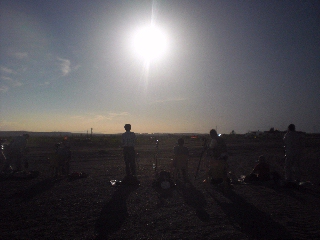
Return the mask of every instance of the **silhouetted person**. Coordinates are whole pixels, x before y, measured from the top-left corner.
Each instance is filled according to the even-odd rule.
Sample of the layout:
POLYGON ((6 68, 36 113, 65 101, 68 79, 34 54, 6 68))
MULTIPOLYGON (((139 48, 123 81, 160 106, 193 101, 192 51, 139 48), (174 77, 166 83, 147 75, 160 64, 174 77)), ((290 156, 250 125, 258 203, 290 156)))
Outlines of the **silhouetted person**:
MULTIPOLYGON (((5 141, 6 140, 0 139, 0 145, 1 143, 0 148, 1 148, 0 151, 0 158, 1 162, 0 160, 1 171, 2 171, 7 163, 6 157, 5 154, 6 147, 5 143, 4 145, 5 141)), ((6 167, 8 169, 9 167, 10 166, 6 167)))
POLYGON ((14 169, 14 171, 21 171, 22 169, 22 161, 24 157, 27 152, 27 146, 26 148, 27 142, 28 137, 29 139, 29 134, 23 134, 22 136, 18 136, 14 138, 13 139, 9 144, 7 147, 7 150, 5 155, 6 157, 6 161, 4 166, 3 169, 4 173, 13 163, 14 169))
POLYGON ((258 159, 258 163, 255 166, 252 171, 244 180, 245 182, 256 181, 266 181, 270 180, 270 167, 265 158, 262 154, 258 159))
POLYGON ((63 175, 64 174, 69 174, 70 170, 71 152, 70 148, 70 144, 67 137, 64 137, 63 141, 62 142, 55 145, 56 147, 56 151, 58 163, 58 166, 61 170, 63 175))
POLYGON ((135 149, 134 149, 136 137, 134 132, 130 132, 131 128, 131 125, 129 124, 125 124, 124 129, 125 127, 126 132, 122 134, 122 144, 124 157, 126 172, 126 177, 129 177, 136 176, 135 154, 135 149))
POLYGON ((208 147, 208 154, 214 158, 217 159, 223 159, 227 160, 228 156, 227 152, 227 148, 225 142, 223 138, 218 136, 216 130, 212 129, 211 128, 210 133, 211 140, 208 147))
POLYGON ((173 174, 174 180, 175 182, 178 178, 179 174, 182 174, 183 180, 186 183, 188 180, 188 162, 189 152, 188 148, 184 146, 184 140, 185 139, 181 138, 179 139, 178 140, 178 146, 175 146, 174 149, 173 169, 174 168, 173 174))
POLYGON ((209 158, 209 168, 206 181, 210 183, 218 183, 222 182, 224 187, 225 191, 229 190, 230 186, 230 183, 227 174, 228 167, 227 160, 228 159, 227 148, 223 138, 219 137, 216 131, 217 130, 211 129, 210 132, 211 140, 208 146, 208 149, 207 154, 209 158))
POLYGON ((300 160, 302 154, 303 148, 303 139, 301 133, 296 132, 294 124, 290 124, 288 127, 287 133, 285 135, 283 139, 285 148, 285 179, 286 183, 290 183, 295 182, 295 181, 300 182, 301 179, 300 160))

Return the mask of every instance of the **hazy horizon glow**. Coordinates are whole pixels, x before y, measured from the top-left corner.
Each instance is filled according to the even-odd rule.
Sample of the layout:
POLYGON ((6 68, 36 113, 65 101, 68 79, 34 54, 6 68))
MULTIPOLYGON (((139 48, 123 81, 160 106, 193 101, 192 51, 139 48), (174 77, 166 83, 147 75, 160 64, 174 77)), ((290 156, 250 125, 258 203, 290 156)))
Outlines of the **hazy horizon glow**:
POLYGON ((320 60, 320 26, 319 21, 320 3, 313 1, 205 1, 85 1, 44 1, 0 0, 1 5, 0 46, 1 53, 0 66, 0 131, 20 130, 40 132, 86 132, 92 128, 95 133, 122 133, 124 124, 132 123, 132 131, 139 133, 208 133, 210 129, 217 128, 219 133, 245 133, 249 131, 265 131, 273 127, 282 131, 291 123, 295 123, 297 131, 320 132, 320 60), (141 40, 152 39, 139 45, 142 59, 133 48, 134 35, 138 29, 151 25, 158 27, 164 35, 144 35, 141 40), (158 58, 151 57, 150 53, 157 53, 158 58))

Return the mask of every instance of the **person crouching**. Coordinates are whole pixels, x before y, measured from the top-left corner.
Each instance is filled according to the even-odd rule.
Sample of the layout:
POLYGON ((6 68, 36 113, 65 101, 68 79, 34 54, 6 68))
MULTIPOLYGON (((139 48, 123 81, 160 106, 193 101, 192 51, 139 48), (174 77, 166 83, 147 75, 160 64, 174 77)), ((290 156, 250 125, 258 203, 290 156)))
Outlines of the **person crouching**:
POLYGON ((270 180, 270 169, 269 165, 266 161, 265 157, 262 155, 260 156, 259 157, 257 163, 254 167, 252 171, 249 175, 245 177, 244 181, 246 182, 259 181, 266 181, 270 180))

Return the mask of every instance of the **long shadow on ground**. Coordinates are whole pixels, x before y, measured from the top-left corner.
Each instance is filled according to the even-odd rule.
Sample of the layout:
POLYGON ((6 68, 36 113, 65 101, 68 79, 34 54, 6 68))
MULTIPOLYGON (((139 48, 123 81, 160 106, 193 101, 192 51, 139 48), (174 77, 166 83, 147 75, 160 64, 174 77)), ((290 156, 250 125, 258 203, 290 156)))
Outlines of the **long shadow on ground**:
POLYGON ((307 194, 320 199, 320 192, 318 187, 318 189, 312 185, 307 185, 309 186, 305 186, 287 187, 281 187, 275 188, 273 189, 279 193, 284 194, 285 194, 303 203, 305 203, 305 199, 297 195, 298 191, 300 193, 307 194))
POLYGON ((38 195, 51 189, 54 185, 60 181, 61 181, 61 179, 59 180, 48 178, 49 179, 45 179, 37 183, 36 183, 29 188, 21 192, 14 194, 13 198, 14 197, 17 197, 23 199, 21 200, 27 202, 29 201, 38 195))
POLYGON ((191 207, 195 209, 197 217, 202 221, 205 222, 210 220, 210 216, 204 209, 207 204, 207 202, 202 192, 198 190, 190 183, 189 183, 185 186, 186 185, 181 185, 177 188, 177 192, 181 194, 184 199, 185 203, 189 205, 191 207))
POLYGON ((251 238, 256 239, 293 239, 292 235, 288 232, 286 228, 276 222, 268 215, 251 204, 245 201, 246 200, 232 191, 225 196, 231 201, 229 202, 223 202, 213 195, 215 194, 208 192, 211 196, 223 210, 227 216, 231 223, 240 226, 240 231, 242 232, 251 238))
POLYGON ((132 191, 134 191, 139 185, 123 185, 118 186, 111 199, 106 204, 103 208, 98 219, 97 219, 95 227, 97 235, 96 239, 107 239, 109 235, 115 232, 120 229, 125 220, 128 216, 127 206, 126 201, 130 195, 132 191))

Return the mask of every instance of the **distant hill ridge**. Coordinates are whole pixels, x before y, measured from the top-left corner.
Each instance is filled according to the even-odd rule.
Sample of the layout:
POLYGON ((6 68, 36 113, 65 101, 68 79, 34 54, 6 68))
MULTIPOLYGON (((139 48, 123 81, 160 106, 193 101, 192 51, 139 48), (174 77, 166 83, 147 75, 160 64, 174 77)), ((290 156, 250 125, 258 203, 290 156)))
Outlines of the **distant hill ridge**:
POLYGON ((20 131, 0 131, 0 137, 7 137, 18 136, 27 133, 31 136, 69 136, 73 134, 74 133, 68 132, 38 132, 20 131))

